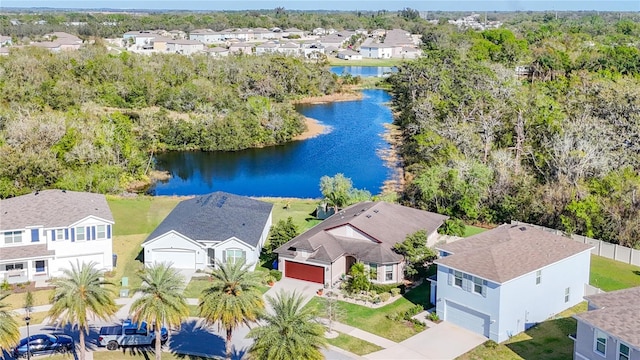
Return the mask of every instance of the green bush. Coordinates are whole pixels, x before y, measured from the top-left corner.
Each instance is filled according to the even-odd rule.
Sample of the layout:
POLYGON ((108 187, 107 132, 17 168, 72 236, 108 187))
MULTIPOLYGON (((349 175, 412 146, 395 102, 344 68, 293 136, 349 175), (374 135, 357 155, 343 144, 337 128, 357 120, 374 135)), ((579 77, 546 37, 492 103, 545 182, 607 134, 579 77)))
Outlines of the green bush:
POLYGON ((385 292, 389 292, 393 289, 398 287, 400 285, 399 283, 393 284, 380 284, 372 283, 370 287, 370 290, 375 291, 379 294, 381 294, 385 292))
POLYGON ((434 322, 438 322, 440 321, 439 317, 436 312, 431 312, 427 317, 430 321, 434 322))
POLYGON ((273 277, 276 281, 280 281, 282 277, 282 272, 278 270, 273 269, 269 271, 269 275, 273 277))
POLYGON ((392 288, 390 291, 391 295, 393 296, 397 296, 399 295, 401 291, 400 288, 399 288, 395 287, 397 288, 392 288))
POLYGON ((498 345, 499 344, 492 340, 489 340, 483 343, 483 345, 487 348, 493 349, 497 347, 498 345))
POLYGON ((389 300, 391 296, 392 295, 388 292, 386 292, 381 294, 380 295, 380 300, 383 302, 385 302, 389 300))

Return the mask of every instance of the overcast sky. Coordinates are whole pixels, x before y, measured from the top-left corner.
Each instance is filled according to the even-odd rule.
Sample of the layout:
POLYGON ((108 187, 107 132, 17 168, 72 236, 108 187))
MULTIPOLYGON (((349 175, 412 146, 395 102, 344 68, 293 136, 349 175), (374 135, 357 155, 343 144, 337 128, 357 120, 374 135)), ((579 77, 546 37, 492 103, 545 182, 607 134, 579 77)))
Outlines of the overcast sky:
POLYGON ((598 1, 564 0, 557 1, 539 0, 428 0, 415 1, 389 0, 384 1, 378 0, 361 1, 351 0, 342 1, 334 0, 302 0, 276 1, 272 0, 232 1, 200 0, 71 0, 0 0, 0 8, 19 7, 75 8, 82 9, 90 8, 174 10, 231 10, 272 9, 278 7, 293 10, 397 10, 407 7, 423 11, 429 10, 466 11, 502 11, 531 10, 535 11, 556 10, 640 11, 640 0, 629 1, 625 0, 602 0, 598 1))

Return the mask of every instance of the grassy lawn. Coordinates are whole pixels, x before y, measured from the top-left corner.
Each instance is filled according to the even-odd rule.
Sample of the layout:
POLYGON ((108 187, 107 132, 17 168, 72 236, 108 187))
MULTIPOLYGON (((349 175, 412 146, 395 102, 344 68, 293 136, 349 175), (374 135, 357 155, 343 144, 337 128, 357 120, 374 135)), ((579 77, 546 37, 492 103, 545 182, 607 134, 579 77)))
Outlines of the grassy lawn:
POLYGON ((640 267, 627 264, 600 256, 592 255, 591 258, 590 284, 605 291, 611 291, 640 286, 640 267))
MULTIPOLYGON (((26 293, 18 293, 16 294, 12 294, 3 300, 3 303, 8 306, 10 310, 22 308, 24 307, 26 293)), ((45 290, 32 291, 33 301, 34 306, 49 304, 50 302, 49 300, 54 290, 49 289, 45 290)))
POLYGON ((340 332, 338 337, 331 339, 327 339, 328 343, 334 346, 338 347, 342 349, 358 355, 365 355, 374 352, 379 351, 384 349, 379 346, 366 341, 340 332))
MULTIPOLYGON (((41 324, 47 316, 47 312, 32 312, 30 315, 30 324, 41 324)), ((25 324, 24 315, 14 315, 13 317, 19 325, 20 326, 24 326, 25 324)))
POLYGON ((210 282, 209 277, 193 277, 185 289, 183 294, 185 298, 199 298, 199 297, 203 290, 210 286, 210 282))
POLYGON ((576 320, 570 316, 587 310, 587 303, 583 302, 561 313, 557 316, 542 323, 521 334, 516 335, 509 340, 494 347, 483 345, 477 347, 471 351, 457 358, 460 360, 478 360, 485 359, 500 360, 523 359, 554 360, 571 359, 573 352, 573 342, 567 335, 574 333, 576 329, 576 320))
POLYGON ((137 287, 141 284, 140 280, 137 275, 138 271, 143 268, 143 263, 140 257, 142 249, 141 245, 148 235, 149 234, 137 234, 135 235, 125 235, 115 236, 113 240, 113 251, 118 257, 117 267, 115 269, 112 277, 107 277, 107 279, 115 284, 115 290, 121 289, 120 288, 122 277, 128 277, 128 288, 133 289, 137 287))
POLYGON ((185 197, 153 197, 149 196, 123 197, 108 196, 107 200, 114 217, 115 222, 114 231, 114 236, 140 234, 149 235, 155 228, 171 211, 185 197))
POLYGON ((471 225, 465 225, 465 232, 463 236, 464 237, 469 237, 483 232, 489 230, 484 228, 471 225))
MULTIPOLYGON (((388 319, 386 315, 407 310, 417 304, 425 304, 429 298, 429 284, 425 283, 423 284, 392 303, 379 308, 371 308, 347 302, 339 301, 339 306, 344 315, 339 321, 346 324, 397 342, 402 341, 418 333, 410 323, 395 321, 388 319)), ((315 297, 306 305, 320 310, 323 304, 321 298, 315 297)))
POLYGON ((328 59, 331 66, 392 66, 396 66, 406 61, 402 59, 374 59, 352 60, 347 60, 339 59, 335 57, 329 57, 328 59))
POLYGON ((321 222, 310 215, 315 209, 319 202, 319 199, 306 199, 284 198, 259 198, 259 200, 272 203, 274 204, 272 221, 274 225, 280 220, 285 220, 289 217, 292 217, 294 223, 300 232, 304 231, 321 222))

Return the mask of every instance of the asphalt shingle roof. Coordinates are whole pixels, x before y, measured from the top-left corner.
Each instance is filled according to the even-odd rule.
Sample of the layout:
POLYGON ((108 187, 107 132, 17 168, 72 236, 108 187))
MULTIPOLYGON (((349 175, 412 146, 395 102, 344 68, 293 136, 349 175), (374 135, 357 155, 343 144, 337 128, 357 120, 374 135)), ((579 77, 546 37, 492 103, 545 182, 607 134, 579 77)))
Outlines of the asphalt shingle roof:
POLYGON ((628 289, 620 290, 607 293, 598 294, 585 297, 591 305, 600 308, 598 309, 575 315, 573 316, 618 338, 629 345, 639 348, 640 344, 640 286, 628 289))
POLYGON ((353 255, 360 260, 384 264, 399 262, 403 257, 393 251, 392 247, 397 243, 404 241, 407 236, 423 229, 428 233, 435 231, 448 217, 446 216, 400 205, 383 202, 362 202, 351 206, 333 215, 322 222, 276 249, 275 253, 293 255, 291 248, 313 252, 309 259, 327 263, 331 263, 344 254, 353 255), (332 234, 332 230, 346 225, 350 226, 373 240, 363 239, 357 239, 341 235, 332 234))
POLYGON ((6 199, 0 201, 0 230, 23 229, 28 226, 42 226, 46 228, 65 227, 92 215, 105 220, 113 222, 113 217, 104 195, 91 193, 60 190, 43 190, 38 192, 6 199))
POLYGON ((216 192, 211 194, 200 196, 180 202, 173 210, 158 226, 144 242, 148 242, 172 230, 177 232, 195 241, 224 241, 234 236, 252 246, 257 246, 267 221, 271 213, 273 205, 265 202, 224 192, 216 192))
POLYGON ((502 283, 518 277, 582 252, 591 250, 592 246, 575 241, 569 238, 534 228, 530 226, 505 224, 496 228, 473 236, 468 238, 435 247, 452 254, 434 261, 437 264, 442 265, 475 275, 498 283, 502 283))

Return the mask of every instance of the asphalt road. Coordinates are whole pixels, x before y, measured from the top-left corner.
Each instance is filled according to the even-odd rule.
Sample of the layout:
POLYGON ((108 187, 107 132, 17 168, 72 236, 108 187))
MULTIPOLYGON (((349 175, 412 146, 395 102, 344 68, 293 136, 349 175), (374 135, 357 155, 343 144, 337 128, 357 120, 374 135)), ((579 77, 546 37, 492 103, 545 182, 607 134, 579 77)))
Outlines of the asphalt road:
MULTIPOLYGON (((166 345, 167 350, 177 353, 211 357, 225 357, 225 330, 219 331, 217 326, 209 327, 203 326, 197 319, 190 319, 182 324, 181 329, 171 332, 170 340, 166 345)), ((233 332, 232 342, 234 350, 233 359, 242 359, 253 340, 245 338, 250 328, 243 326, 233 332)), ((77 343, 79 333, 77 329, 73 329, 69 326, 58 328, 46 325, 29 325, 29 331, 31 335, 39 333, 66 334, 72 336, 77 343)), ((97 323, 92 325, 89 334, 85 339, 87 348, 92 351, 107 351, 106 349, 97 345, 97 341, 100 326, 115 324, 111 323, 97 323)), ((324 349, 325 358, 331 360, 346 360, 355 358, 330 349, 324 349)), ((21 337, 27 337, 27 327, 20 327, 21 337)), ((139 348, 118 349, 119 351, 145 351, 139 348)))

